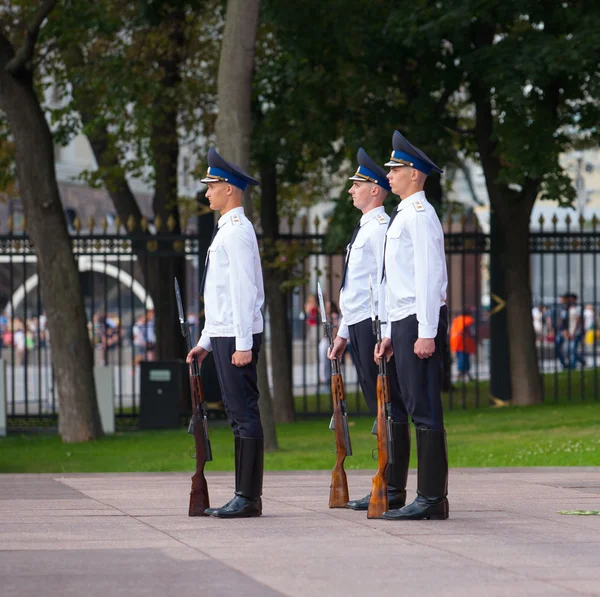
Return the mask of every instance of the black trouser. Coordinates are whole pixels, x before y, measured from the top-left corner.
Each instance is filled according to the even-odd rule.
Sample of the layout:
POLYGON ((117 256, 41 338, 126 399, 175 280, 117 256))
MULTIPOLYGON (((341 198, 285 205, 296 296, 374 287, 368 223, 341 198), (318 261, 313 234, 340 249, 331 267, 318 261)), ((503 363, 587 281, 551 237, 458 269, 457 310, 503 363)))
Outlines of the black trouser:
POLYGON ((232 356, 236 350, 234 337, 211 337, 211 343, 224 406, 230 422, 234 435, 247 438, 263 439, 263 433, 258 404, 259 395, 257 383, 257 363, 259 351, 262 343, 262 333, 253 335, 252 362, 244 367, 238 367, 232 364, 232 356))
MULTIPOLYGON (((374 360, 374 349, 376 341, 372 326, 372 321, 370 318, 349 326, 350 341, 353 349, 354 361, 358 375, 359 383, 371 414, 375 416, 377 411, 376 386, 378 371, 378 366, 374 360)), ((401 390, 397 375, 394 356, 387 365, 387 370, 389 379, 393 421, 397 423, 408 423, 407 411, 401 396, 401 390)))
POLYGON ((435 340, 435 352, 430 358, 420 359, 414 352, 414 345, 418 338, 418 324, 416 315, 409 316, 401 320, 392 322, 392 342, 401 394, 408 412, 416 427, 424 429, 444 429, 441 390, 443 367, 443 347, 447 340, 448 318, 447 306, 443 306, 440 310, 440 316, 437 334, 435 340))

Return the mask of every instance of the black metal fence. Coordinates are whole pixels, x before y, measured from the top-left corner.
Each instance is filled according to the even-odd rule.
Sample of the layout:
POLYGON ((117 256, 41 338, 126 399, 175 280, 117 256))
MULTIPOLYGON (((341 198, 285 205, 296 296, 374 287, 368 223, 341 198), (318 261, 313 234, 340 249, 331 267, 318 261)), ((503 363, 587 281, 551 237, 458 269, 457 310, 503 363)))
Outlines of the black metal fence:
MULTIPOLYGON (((137 416, 140 403, 140 361, 155 359, 155 305, 144 283, 152 260, 185 256, 188 318, 199 319, 198 291, 203 260, 197 235, 192 231, 176 235, 165 228, 159 242, 145 234, 149 224, 124 226, 119 224, 111 230, 90 222, 89 228, 72 231, 73 249, 78 261, 95 364, 109 367, 113 374, 114 403, 117 417, 137 416)), ((600 252, 600 233, 597 220, 573 222, 566 211, 558 213, 548 225, 542 218, 530 237, 534 327, 536 332, 539 361, 546 401, 599 400, 598 373, 600 349, 598 256, 600 252)), ((0 357, 6 366, 6 393, 9 427, 57 416, 57 400, 52 371, 52 340, 48 334, 43 303, 39 288, 35 254, 25 234, 10 227, 0 238, 0 294, 3 308, 0 318, 0 357)), ((448 409, 489 405, 490 351, 489 320, 502 305, 490 298, 489 281, 490 236, 479 229, 473 216, 449 213, 444 220, 449 281, 448 300, 451 324, 445 399, 448 409)), ((317 281, 321 282, 330 305, 330 315, 335 320, 344 255, 324 253, 318 218, 313 224, 314 233, 308 233, 306 220, 300 234, 284 235, 280 241, 296 248, 297 264, 290 271, 290 284, 288 313, 292 342, 293 383, 297 413, 305 415, 330 413, 329 369, 316 298, 317 281)), ((351 412, 366 413, 352 361, 352 350, 350 345, 342 363, 351 412)), ((271 325, 267 315, 265 345, 269 356, 271 325)), ((165 281, 164 292, 172 292, 172 281, 165 281)), ((268 357, 269 371, 274 366, 268 357)))

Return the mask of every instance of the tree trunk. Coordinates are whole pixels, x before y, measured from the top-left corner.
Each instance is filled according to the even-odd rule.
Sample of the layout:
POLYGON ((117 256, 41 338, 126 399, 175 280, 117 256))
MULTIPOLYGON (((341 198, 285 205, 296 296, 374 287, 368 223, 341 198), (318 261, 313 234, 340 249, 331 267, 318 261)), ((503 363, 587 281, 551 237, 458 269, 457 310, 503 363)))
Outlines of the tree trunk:
POLYGON ((3 69, 14 52, 7 41, 0 36, 0 108, 6 113, 15 141, 17 175, 27 223, 27 231, 36 251, 41 290, 48 319, 48 326, 52 347, 52 359, 59 399, 59 432, 64 442, 89 441, 103 436, 97 403, 93 372, 93 358, 80 284, 78 268, 74 258, 56 180, 54 161, 53 139, 33 87, 33 78, 30 72, 23 68, 14 77, 3 69))
MULTIPOLYGON (((225 159, 232 161, 247 172, 249 164, 252 123, 251 106, 252 80, 259 9, 259 0, 228 0, 225 26, 220 56, 218 78, 218 115, 216 121, 216 133, 219 150, 225 159)), ((253 210, 248 191, 244 196, 244 207, 246 215, 253 220, 253 210)))
POLYGON ((264 156, 261 168, 261 220, 263 231, 263 259, 267 265, 263 268, 264 272, 266 297, 270 319, 271 358, 273 377, 275 420, 279 423, 294 422, 295 416, 292 377, 291 347, 292 342, 287 310, 287 298, 280 288, 284 278, 284 274, 268 265, 278 258, 276 243, 279 236, 277 201, 277 176, 275 163, 264 156))
POLYGON ((424 189, 428 202, 432 204, 441 219, 443 198, 444 196, 440 175, 434 174, 426 178, 424 189))
POLYGON ((155 218, 160 217, 164 225, 157 232, 159 254, 151 259, 150 268, 153 273, 147 281, 152 293, 156 312, 157 358, 161 360, 183 359, 187 353, 177 317, 177 308, 173 286, 173 277, 177 276, 184 297, 186 266, 183 248, 174 247, 173 240, 161 239, 162 235, 177 234, 181 231, 178 204, 178 173, 179 143, 177 121, 179 108, 178 89, 181 82, 180 69, 186 42, 184 32, 185 13, 178 9, 173 11, 166 11, 160 25, 168 29, 169 45, 158 60, 161 75, 158 94, 153 103, 154 116, 150 135, 150 139, 155 177, 153 208, 155 218))
POLYGON ((268 376, 266 347, 264 344, 261 352, 260 350, 257 370, 259 393, 259 407, 264 436, 264 445, 266 451, 277 451, 278 447, 273 406, 273 402, 270 390, 268 376))
POLYGON ((281 278, 273 272, 265 270, 265 285, 270 321, 271 356, 274 400, 275 419, 277 423, 287 423, 295 421, 295 412, 292 379, 291 342, 287 312, 286 295, 280 290, 281 278))
POLYGON ((511 375, 511 394, 513 403, 519 405, 530 405, 543 403, 542 381, 539 372, 532 313, 532 305, 530 283, 529 224, 533 201, 530 206, 526 200, 517 201, 509 197, 495 203, 494 208, 505 231, 510 231, 510 235, 505 236, 511 240, 503 247, 502 262, 506 291, 507 327, 511 375))
MULTIPOLYGON (((494 136, 491 102, 485 87, 472 80, 471 91, 476 107, 475 134, 491 206, 498 218, 499 237, 510 240, 500 249, 502 270, 506 292, 507 324, 512 399, 515 404, 524 405, 541 403, 543 398, 541 379, 539 373, 532 316, 529 241, 529 224, 531 211, 540 185, 527 178, 520 193, 513 192, 499 181, 501 166, 499 157, 496 153, 497 143, 494 136)), ((487 25, 484 29, 487 43, 491 44, 494 34, 493 27, 487 25)))

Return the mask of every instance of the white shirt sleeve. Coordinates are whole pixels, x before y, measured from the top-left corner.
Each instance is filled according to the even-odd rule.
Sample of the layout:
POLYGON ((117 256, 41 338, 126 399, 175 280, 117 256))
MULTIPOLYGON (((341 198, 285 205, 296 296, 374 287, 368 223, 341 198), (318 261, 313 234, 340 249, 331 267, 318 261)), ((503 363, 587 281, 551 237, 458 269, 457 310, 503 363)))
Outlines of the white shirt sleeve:
POLYGON ((436 338, 439 320, 440 301, 443 273, 442 258, 439 254, 439 239, 436 239, 436 231, 430 223, 429 217, 424 213, 415 213, 408 225, 413 243, 415 282, 416 306, 419 338, 436 338))
MULTIPOLYGON (((387 226, 380 225, 380 228, 384 230, 383 234, 379 233, 372 235, 369 240, 370 246, 373 253, 376 265, 376 270, 377 272, 376 279, 373 279, 373 288, 376 300, 381 299, 380 285, 383 269, 384 246, 385 242, 387 226)), ((381 313, 378 314, 381 320, 381 313)))
POLYGON ((253 345, 253 326, 257 296, 257 289, 255 275, 255 248, 252 240, 243 228, 239 227, 226 237, 224 244, 229 260, 229 270, 232 306, 234 330, 236 341, 236 350, 241 351, 251 350, 253 345))
POLYGON ((199 346, 211 353, 212 349, 210 338, 203 328, 199 341, 198 341, 197 345, 199 346))
POLYGON ((337 335, 347 340, 349 339, 349 328, 347 324, 345 322, 343 316, 340 322, 337 335))

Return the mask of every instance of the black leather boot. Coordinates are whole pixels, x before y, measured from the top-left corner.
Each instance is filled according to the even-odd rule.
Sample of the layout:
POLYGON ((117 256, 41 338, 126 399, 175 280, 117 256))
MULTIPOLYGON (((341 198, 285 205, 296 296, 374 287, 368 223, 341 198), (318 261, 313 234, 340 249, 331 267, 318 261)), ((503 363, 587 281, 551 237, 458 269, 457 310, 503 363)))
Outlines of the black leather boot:
POLYGON ((262 515, 262 502, 261 498, 263 481, 264 463, 264 440, 260 439, 240 437, 240 444, 238 487, 234 499, 229 503, 213 512, 211 516, 222 518, 237 518, 256 517, 262 515))
MULTIPOLYGON (((388 484, 388 505, 390 509, 395 509, 402 508, 406 502, 406 487, 410 456, 410 428, 409 424, 399 423, 392 423, 393 451, 393 464, 388 465, 386 473, 386 477, 388 484)), ((354 510, 367 511, 370 499, 370 494, 358 500, 349 501, 346 507, 354 510)))
MULTIPOLYGON (((234 500, 239 486, 239 468, 240 446, 241 444, 239 436, 235 435, 234 438, 234 456, 235 478, 235 488, 234 497, 226 504, 222 508, 229 506, 234 500)), ((205 515, 211 515, 220 508, 212 507, 205 510, 205 515)))
POLYGON ((398 510, 392 510, 383 514, 383 518, 389 520, 400 520, 447 519, 449 515, 449 506, 447 498, 448 465, 445 430, 416 429, 417 440, 418 466, 417 497, 414 502, 398 510))

